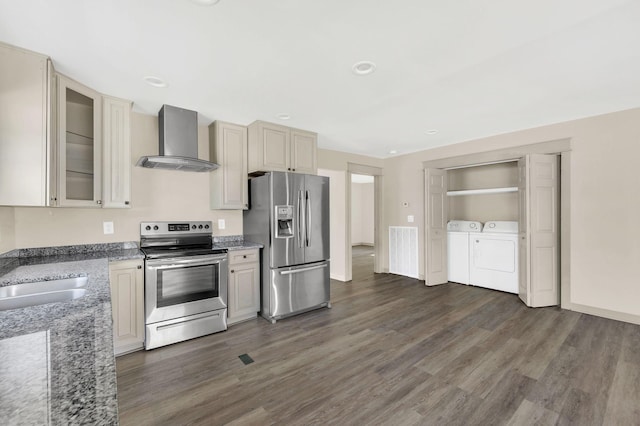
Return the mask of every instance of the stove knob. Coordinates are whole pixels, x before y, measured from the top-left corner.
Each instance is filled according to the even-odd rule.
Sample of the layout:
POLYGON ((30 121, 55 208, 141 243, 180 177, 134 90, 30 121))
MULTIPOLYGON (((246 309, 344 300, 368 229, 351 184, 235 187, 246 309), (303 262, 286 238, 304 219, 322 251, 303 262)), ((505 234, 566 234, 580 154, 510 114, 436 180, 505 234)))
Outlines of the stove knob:
POLYGON ((207 223, 204 227, 205 229, 209 229, 209 225, 207 223))
POLYGON ((192 229, 196 229, 198 227, 195 225, 196 224, 192 225, 192 229))
POLYGON ((159 228, 156 224, 153 228, 154 230, 158 230, 159 228))
POLYGON ((201 229, 203 228, 203 225, 199 225, 198 228, 201 229))
POLYGON ((151 226, 148 225, 144 228, 148 231, 151 230, 151 226))

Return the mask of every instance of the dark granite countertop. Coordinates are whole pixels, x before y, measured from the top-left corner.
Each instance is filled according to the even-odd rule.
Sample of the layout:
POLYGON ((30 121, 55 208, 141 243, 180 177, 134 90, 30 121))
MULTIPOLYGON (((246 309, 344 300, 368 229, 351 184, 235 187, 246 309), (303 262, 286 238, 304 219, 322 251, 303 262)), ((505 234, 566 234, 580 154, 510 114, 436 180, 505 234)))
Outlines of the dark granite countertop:
POLYGON ((0 286, 80 276, 88 277, 85 296, 74 300, 28 307, 0 312, 0 416, 6 424, 103 425, 118 425, 115 366, 108 266, 110 261, 143 258, 133 242, 133 247, 123 244, 119 246, 111 245, 74 246, 66 250, 62 248, 15 250, 0 257, 0 286))

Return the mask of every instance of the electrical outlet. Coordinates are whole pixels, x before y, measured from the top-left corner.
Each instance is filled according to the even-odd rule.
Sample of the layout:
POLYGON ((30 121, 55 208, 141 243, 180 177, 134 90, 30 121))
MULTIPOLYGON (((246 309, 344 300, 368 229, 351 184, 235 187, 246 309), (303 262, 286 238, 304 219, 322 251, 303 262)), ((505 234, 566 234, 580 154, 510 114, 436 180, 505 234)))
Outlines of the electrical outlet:
POLYGON ((218 219, 218 229, 223 230, 221 229, 225 229, 225 220, 223 219, 218 219))
POLYGON ((108 234, 114 234, 114 223, 112 222, 103 222, 103 231, 105 235, 108 234))
POLYGON ((409 215, 407 216, 407 220, 409 223, 413 223, 414 221, 414 215, 409 215))

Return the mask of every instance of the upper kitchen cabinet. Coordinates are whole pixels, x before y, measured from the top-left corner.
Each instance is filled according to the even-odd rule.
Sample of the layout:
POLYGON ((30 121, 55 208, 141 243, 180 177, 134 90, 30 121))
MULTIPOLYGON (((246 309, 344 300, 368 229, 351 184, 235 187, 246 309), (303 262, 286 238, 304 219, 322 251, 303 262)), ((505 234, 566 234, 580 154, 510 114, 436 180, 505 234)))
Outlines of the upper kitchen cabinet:
POLYGON ((58 167, 57 182, 57 205, 65 207, 102 207, 102 131, 101 125, 102 99, 99 93, 59 74, 57 81, 58 106, 57 111, 57 163, 58 167))
POLYGON ((317 134, 262 121, 257 121, 249 125, 249 150, 248 154, 249 164, 249 173, 272 171, 289 171, 310 174, 317 174, 317 134))
POLYGON ((53 77, 53 69, 50 59, 46 56, 0 43, 0 205, 17 206, 45 206, 49 204, 49 187, 51 168, 52 97, 50 81, 53 77))
POLYGON ((130 207, 130 120, 131 102, 102 95, 94 90, 55 72, 50 59, 46 56, 8 45, 0 43, 0 205, 15 206, 108 207, 130 207))
POLYGON ((55 205, 63 207, 85 207, 126 208, 130 207, 131 164, 130 143, 130 123, 131 101, 105 96, 58 73, 56 80, 57 84, 57 160, 56 191, 54 201, 55 205))
POLYGON ((107 96, 103 96, 102 110, 103 116, 102 124, 103 134, 103 186, 102 190, 103 202, 103 208, 130 208, 131 182, 131 153, 130 130, 130 118, 132 102, 107 96))
POLYGON ((309 174, 317 174, 317 135, 316 133, 295 129, 291 129, 291 168, 294 172, 309 174))
POLYGON ((209 127, 210 149, 210 160, 220 165, 218 169, 210 173, 210 185, 211 193, 210 197, 211 209, 248 209, 247 164, 247 127, 219 121, 215 121, 209 127))

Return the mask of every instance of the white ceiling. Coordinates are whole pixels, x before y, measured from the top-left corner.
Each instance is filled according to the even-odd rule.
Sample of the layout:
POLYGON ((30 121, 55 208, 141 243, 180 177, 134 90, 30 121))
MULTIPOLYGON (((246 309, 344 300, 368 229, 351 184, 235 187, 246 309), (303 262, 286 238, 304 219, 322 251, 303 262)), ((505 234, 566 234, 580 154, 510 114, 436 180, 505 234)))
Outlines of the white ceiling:
POLYGON ((319 147, 385 158, 395 149, 398 155, 495 134, 640 106, 640 0, 459 0, 455 1, 417 0, 377 1, 363 0, 222 0, 213 7, 200 6, 189 0, 0 0, 0 41, 50 55, 56 70, 104 93, 133 100, 137 111, 155 115, 164 103, 200 111, 201 124, 217 119, 247 124, 256 119, 278 122, 277 113, 292 115, 284 124, 319 132, 319 147), (376 62, 376 72, 366 77, 353 75, 351 66, 362 59, 376 62), (141 79, 150 74, 165 79, 170 86, 160 89, 149 86, 141 79), (439 131, 433 136, 425 133, 432 128, 439 131))

